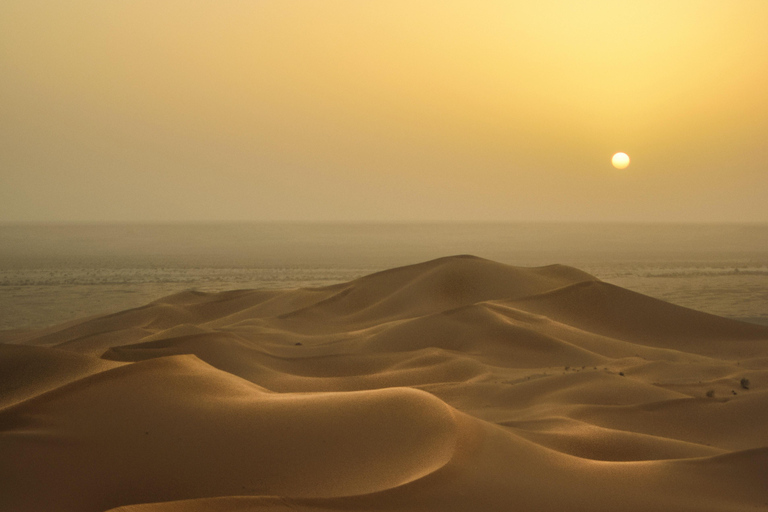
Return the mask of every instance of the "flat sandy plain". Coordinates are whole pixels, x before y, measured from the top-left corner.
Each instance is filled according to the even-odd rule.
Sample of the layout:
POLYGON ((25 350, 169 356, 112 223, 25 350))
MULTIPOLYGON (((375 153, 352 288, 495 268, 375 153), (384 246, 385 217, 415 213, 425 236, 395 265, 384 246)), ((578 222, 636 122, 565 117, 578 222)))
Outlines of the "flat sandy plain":
POLYGON ((34 331, 0 333, 0 511, 51 512, 418 511, 729 511, 768 510, 768 327, 734 321, 679 307, 603 282, 575 268, 556 265, 536 268, 513 267, 469 256, 456 256, 384 271, 331 287, 287 290, 242 290, 217 293, 183 292, 131 310, 34 331))

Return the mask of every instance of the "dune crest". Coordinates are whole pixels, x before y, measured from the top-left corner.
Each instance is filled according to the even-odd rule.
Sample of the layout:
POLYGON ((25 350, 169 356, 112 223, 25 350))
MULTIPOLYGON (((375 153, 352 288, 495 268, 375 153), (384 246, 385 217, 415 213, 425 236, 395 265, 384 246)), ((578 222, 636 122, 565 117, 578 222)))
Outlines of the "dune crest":
POLYGON ((768 509, 768 366, 768 327, 745 324, 689 310, 604 283, 580 270, 559 265, 536 268, 513 267, 471 256, 456 256, 393 269, 323 288, 268 291, 245 290, 217 293, 183 292, 132 310, 37 331, 9 333, 0 355, 0 510, 61 512, 90 511, 154 512, 322 510, 441 511, 499 510, 562 511, 727 511, 768 509))

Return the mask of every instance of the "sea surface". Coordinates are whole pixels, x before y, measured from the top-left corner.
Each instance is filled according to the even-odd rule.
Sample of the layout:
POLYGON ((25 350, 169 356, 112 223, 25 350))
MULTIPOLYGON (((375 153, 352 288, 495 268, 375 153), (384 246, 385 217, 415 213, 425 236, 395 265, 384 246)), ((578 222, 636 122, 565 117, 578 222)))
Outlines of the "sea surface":
POLYGON ((539 266, 557 263, 575 266, 613 284, 683 306, 731 318, 768 325, 768 225, 764 224, 455 224, 311 224, 275 223, 271 224, 126 225, 0 225, 0 330, 40 328, 79 318, 129 309, 184 290, 218 291, 232 289, 317 287, 350 280, 376 271, 450 255, 471 254, 518 266, 539 266))

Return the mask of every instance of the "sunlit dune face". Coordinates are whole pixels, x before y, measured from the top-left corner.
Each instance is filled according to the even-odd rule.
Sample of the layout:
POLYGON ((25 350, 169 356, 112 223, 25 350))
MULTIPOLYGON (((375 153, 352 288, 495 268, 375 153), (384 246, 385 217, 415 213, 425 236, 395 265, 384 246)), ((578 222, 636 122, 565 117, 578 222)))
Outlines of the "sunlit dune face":
POLYGON ((630 159, 627 154, 622 152, 617 152, 619 153, 614 154, 612 158, 612 164, 615 168, 620 169, 625 169, 630 163, 630 159))

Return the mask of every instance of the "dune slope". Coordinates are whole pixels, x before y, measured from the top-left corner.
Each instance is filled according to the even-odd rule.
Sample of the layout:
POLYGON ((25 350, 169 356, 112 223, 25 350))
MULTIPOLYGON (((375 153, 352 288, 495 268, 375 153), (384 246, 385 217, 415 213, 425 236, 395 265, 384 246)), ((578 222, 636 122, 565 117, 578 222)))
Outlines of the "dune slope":
POLYGON ((604 283, 577 269, 556 265, 538 268, 517 268, 469 256, 456 256, 389 270, 326 288, 273 291, 243 290, 219 293, 184 292, 129 311, 5 337, 0 356, 0 510, 67 512, 312 511, 394 511, 721 511, 768 510, 768 328, 731 321, 669 304, 604 283))

